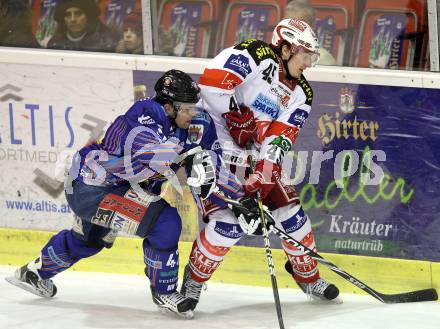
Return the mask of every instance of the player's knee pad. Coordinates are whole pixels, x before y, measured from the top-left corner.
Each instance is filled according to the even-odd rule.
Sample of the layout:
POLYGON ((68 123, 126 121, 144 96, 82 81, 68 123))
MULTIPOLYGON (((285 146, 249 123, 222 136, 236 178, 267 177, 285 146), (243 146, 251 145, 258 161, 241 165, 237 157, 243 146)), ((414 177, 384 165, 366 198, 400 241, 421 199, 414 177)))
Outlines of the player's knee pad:
POLYGON ((157 249, 163 250, 168 249, 175 247, 178 243, 179 239, 182 229, 182 224, 180 216, 177 211, 177 209, 170 206, 166 206, 159 215, 153 226, 148 234, 148 240, 151 246, 157 249))
POLYGON ((241 228, 236 217, 230 209, 222 209, 212 213, 209 217, 209 221, 205 227, 205 233, 207 241, 208 241, 214 245, 225 247, 231 247, 237 243, 244 235, 244 233, 241 228))
POLYGON ((87 246, 97 248, 111 248, 117 236, 118 232, 114 230, 93 224, 82 219, 79 216, 75 215, 74 222, 72 228, 72 235, 76 238, 84 242, 87 246))
POLYGON ((240 227, 236 218, 230 209, 222 209, 216 211, 209 215, 209 221, 203 230, 201 231, 193 245, 190 257, 189 265, 194 279, 200 282, 207 281, 218 267, 226 254, 232 246, 236 244, 244 234, 240 227))
POLYGON ((100 252, 104 247, 100 238, 95 241, 91 240, 92 241, 87 241, 82 239, 78 239, 78 237, 71 230, 70 233, 66 235, 66 243, 72 257, 78 259, 86 258, 94 255, 100 252))
POLYGON ((278 209, 272 212, 273 217, 275 218, 276 222, 287 234, 298 240, 304 239, 303 238, 312 231, 310 219, 304 211, 301 205, 289 205, 278 209))
POLYGON ((219 266, 227 252, 230 250, 230 247, 218 246, 213 244, 206 238, 205 229, 203 229, 200 233, 196 240, 193 244, 190 256, 189 262, 189 266, 193 275, 192 276, 196 281, 203 282, 209 280, 213 273, 219 266))
POLYGON ((152 287, 157 294, 168 294, 176 291, 178 279, 179 257, 177 247, 167 250, 159 250, 152 247, 147 239, 144 239, 143 245, 145 268, 145 273, 149 279, 152 287))

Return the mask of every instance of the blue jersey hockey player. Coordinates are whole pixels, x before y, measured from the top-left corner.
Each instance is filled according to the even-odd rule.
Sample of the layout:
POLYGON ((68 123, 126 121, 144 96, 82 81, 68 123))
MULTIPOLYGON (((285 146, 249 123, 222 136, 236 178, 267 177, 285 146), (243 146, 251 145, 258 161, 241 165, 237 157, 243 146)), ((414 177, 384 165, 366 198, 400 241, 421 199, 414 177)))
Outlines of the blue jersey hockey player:
POLYGON ((160 197, 161 184, 168 178, 172 179, 181 165, 182 154, 190 154, 186 159, 188 183, 202 199, 208 198, 216 184, 215 163, 215 154, 212 149, 219 153, 218 143, 214 125, 207 114, 202 112, 196 115, 195 103, 199 100, 199 88, 189 75, 179 70, 169 70, 157 81, 155 87, 155 97, 138 101, 123 115, 117 117, 108 129, 101 143, 96 142, 81 149, 75 156, 66 184, 66 198, 75 215, 73 229, 63 230, 51 238, 42 249, 40 255, 33 261, 16 270, 15 275, 6 279, 11 283, 43 297, 53 297, 58 291, 50 278, 69 268, 81 259, 95 255, 105 247, 110 249, 119 231, 142 237, 146 274, 149 279, 153 300, 161 309, 172 311, 185 318, 192 318, 191 302, 177 291, 179 261, 177 248, 182 226, 180 217, 176 210, 160 197))

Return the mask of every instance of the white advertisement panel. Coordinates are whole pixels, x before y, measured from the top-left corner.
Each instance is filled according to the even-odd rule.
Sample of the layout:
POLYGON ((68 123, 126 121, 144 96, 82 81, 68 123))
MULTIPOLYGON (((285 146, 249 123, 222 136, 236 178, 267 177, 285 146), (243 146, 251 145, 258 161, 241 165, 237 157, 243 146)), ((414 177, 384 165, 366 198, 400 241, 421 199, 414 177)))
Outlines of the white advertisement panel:
POLYGON ((1 78, 0 85, 0 227, 7 227, 49 230, 57 230, 71 226, 73 214, 66 203, 62 181, 56 178, 55 169, 67 154, 71 154, 92 140, 102 137, 105 126, 118 115, 126 111, 133 101, 133 79, 131 70, 117 70, 0 63, 1 78))

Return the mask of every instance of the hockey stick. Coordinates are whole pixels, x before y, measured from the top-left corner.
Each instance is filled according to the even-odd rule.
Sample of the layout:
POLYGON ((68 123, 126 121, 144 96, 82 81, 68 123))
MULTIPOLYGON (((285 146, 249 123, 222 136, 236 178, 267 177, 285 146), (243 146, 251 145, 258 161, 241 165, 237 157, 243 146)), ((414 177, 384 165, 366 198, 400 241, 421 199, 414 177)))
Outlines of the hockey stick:
POLYGON ((281 304, 278 289, 274 266, 273 258, 271 250, 269 236, 269 232, 267 228, 267 224, 263 207, 262 200, 260 193, 258 193, 257 196, 260 216, 262 223, 262 228, 263 236, 265 247, 266 256, 268 264, 272 287, 275 303, 278 320, 280 329, 284 329, 284 325, 282 315, 281 304))
MULTIPOLYGON (((284 329, 284 325, 283 321, 281 305, 278 289, 275 271, 274 266, 273 258, 271 250, 269 236, 269 232, 267 228, 267 224, 263 207, 261 193, 257 191, 257 197, 260 216, 262 222, 262 226, 263 238, 265 246, 265 252, 268 265, 272 288, 275 302, 276 311, 280 329, 284 329)), ((254 171, 255 165, 255 161, 251 154, 250 157, 251 170, 254 171)), ((249 143, 246 148, 249 150, 251 149, 251 145, 249 143)))
MULTIPOLYGON (((393 303, 419 302, 428 301, 434 301, 438 300, 438 295, 435 289, 432 288, 408 292, 396 294, 383 294, 373 289, 364 283, 327 260, 317 253, 305 246, 300 242, 290 237, 287 233, 271 224, 270 226, 270 230, 282 239, 304 252, 310 255, 314 259, 324 265, 337 274, 357 287, 363 290, 375 298, 384 303, 390 304, 393 303)), ((224 201, 240 208, 240 201, 235 200, 224 197, 224 201)), ((266 212, 265 215, 273 221, 275 221, 270 213, 266 212)))

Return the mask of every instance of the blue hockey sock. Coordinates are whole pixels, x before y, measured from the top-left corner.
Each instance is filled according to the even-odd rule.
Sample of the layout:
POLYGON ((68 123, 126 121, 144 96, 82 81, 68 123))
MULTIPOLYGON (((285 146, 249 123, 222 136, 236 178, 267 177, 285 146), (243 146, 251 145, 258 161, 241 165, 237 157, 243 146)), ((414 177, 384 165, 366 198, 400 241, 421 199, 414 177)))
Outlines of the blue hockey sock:
POLYGON ((146 265, 145 273, 150 280, 151 288, 158 294, 170 294, 176 291, 178 280, 179 259, 177 247, 170 250, 163 251, 152 248, 146 238, 143 243, 144 255, 144 261, 146 265))
POLYGON ((48 279, 69 268, 81 259, 91 256, 102 250, 102 247, 96 247, 87 245, 85 242, 80 240, 74 236, 70 230, 63 230, 51 238, 41 251, 42 265, 38 272, 42 279, 48 279))

